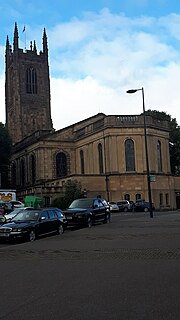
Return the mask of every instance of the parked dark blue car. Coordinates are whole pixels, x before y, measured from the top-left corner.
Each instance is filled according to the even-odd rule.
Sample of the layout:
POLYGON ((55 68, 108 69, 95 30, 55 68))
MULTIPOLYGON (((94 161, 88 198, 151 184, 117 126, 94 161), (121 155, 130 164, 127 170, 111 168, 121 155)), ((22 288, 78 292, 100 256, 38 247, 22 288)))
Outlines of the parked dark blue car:
MULTIPOLYGON (((148 212, 150 209, 150 203, 146 201, 142 200, 140 200, 136 202, 134 207, 134 211, 148 212)), ((155 208, 153 202, 152 205, 152 209, 154 212, 155 208)))
POLYGON ((66 218, 61 210, 57 208, 43 208, 41 209, 37 209, 25 210, 17 214, 11 221, 11 222, 0 225, 0 240, 4 239, 5 240, 10 240, 14 239, 23 238, 30 241, 33 241, 39 237, 49 234, 55 233, 62 234, 67 224, 66 218))

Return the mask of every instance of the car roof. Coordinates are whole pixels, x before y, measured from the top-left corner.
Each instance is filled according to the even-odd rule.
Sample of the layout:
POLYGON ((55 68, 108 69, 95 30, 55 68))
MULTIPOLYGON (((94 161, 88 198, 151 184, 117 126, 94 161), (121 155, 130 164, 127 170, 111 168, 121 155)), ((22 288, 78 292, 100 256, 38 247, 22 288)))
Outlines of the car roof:
POLYGON ((88 200, 93 200, 91 201, 96 200, 100 200, 104 201, 105 200, 106 202, 106 199, 97 197, 93 197, 89 198, 90 197, 86 198, 88 197, 84 198, 81 198, 75 199, 72 201, 79 200, 85 200, 83 201, 88 200))
MULTIPOLYGON (((34 210, 38 211, 49 210, 53 210, 51 209, 55 210, 54 209, 58 210, 62 210, 62 209, 55 207, 48 207, 38 208, 28 207, 30 208, 26 207, 27 209, 28 211, 28 209, 33 211, 34 210)), ((23 208, 18 208, 21 209, 25 209, 23 208)))

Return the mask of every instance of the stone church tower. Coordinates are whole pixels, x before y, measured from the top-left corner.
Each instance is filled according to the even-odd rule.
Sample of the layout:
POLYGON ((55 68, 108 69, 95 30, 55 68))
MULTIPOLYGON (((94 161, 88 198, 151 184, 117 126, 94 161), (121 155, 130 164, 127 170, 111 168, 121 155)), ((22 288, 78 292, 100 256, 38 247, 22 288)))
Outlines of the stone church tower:
POLYGON ((30 43, 30 49, 25 51, 19 48, 19 38, 17 24, 15 23, 14 33, 13 50, 7 36, 6 47, 6 54, 5 58, 6 64, 5 90, 6 102, 6 123, 14 145, 15 144, 36 131, 51 130, 53 129, 51 117, 50 96, 50 81, 49 76, 48 53, 47 38, 45 28, 43 35, 43 50, 38 55, 35 41, 30 43))

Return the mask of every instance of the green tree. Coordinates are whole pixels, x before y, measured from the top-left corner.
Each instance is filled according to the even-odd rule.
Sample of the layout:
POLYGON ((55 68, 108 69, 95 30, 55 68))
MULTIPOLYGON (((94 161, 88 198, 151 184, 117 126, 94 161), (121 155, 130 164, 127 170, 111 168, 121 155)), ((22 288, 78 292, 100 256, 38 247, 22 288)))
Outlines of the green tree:
POLYGON ((66 203, 66 201, 64 197, 58 197, 54 199, 53 200, 51 204, 53 207, 58 207, 56 208, 64 209, 68 207, 69 205, 70 204, 66 203))
POLYGON ((172 174, 176 175, 180 175, 180 127, 177 122, 176 118, 172 118, 170 115, 165 112, 160 112, 156 110, 147 110, 146 113, 146 115, 150 115, 159 120, 165 120, 169 122, 169 127, 170 131, 169 136, 169 144, 170 158, 171 170, 172 174))
POLYGON ((4 124, 0 122, 0 170, 1 188, 9 188, 9 182, 8 175, 10 160, 12 143, 7 129, 4 124))
POLYGON ((82 192, 81 188, 82 190, 81 183, 79 181, 75 180, 70 180, 68 181, 64 184, 65 196, 66 201, 70 203, 75 199, 80 198, 82 196, 82 192))
POLYGON ((82 191, 81 183, 79 181, 75 180, 68 180, 64 185, 64 196, 62 197, 57 198, 53 200, 52 205, 53 206, 60 207, 58 208, 64 209, 68 207, 74 199, 80 198, 84 196, 84 194, 82 191))

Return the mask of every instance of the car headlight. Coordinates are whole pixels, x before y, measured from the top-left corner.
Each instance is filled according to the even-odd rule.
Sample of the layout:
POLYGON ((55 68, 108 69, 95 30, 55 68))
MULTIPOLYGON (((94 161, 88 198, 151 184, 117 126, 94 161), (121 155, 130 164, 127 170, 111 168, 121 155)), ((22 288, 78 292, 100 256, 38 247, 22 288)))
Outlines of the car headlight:
POLYGON ((77 215, 76 216, 76 217, 81 219, 82 218, 85 216, 79 214, 77 215))
POLYGON ((16 228, 11 231, 18 232, 22 232, 23 229, 21 228, 16 228))

